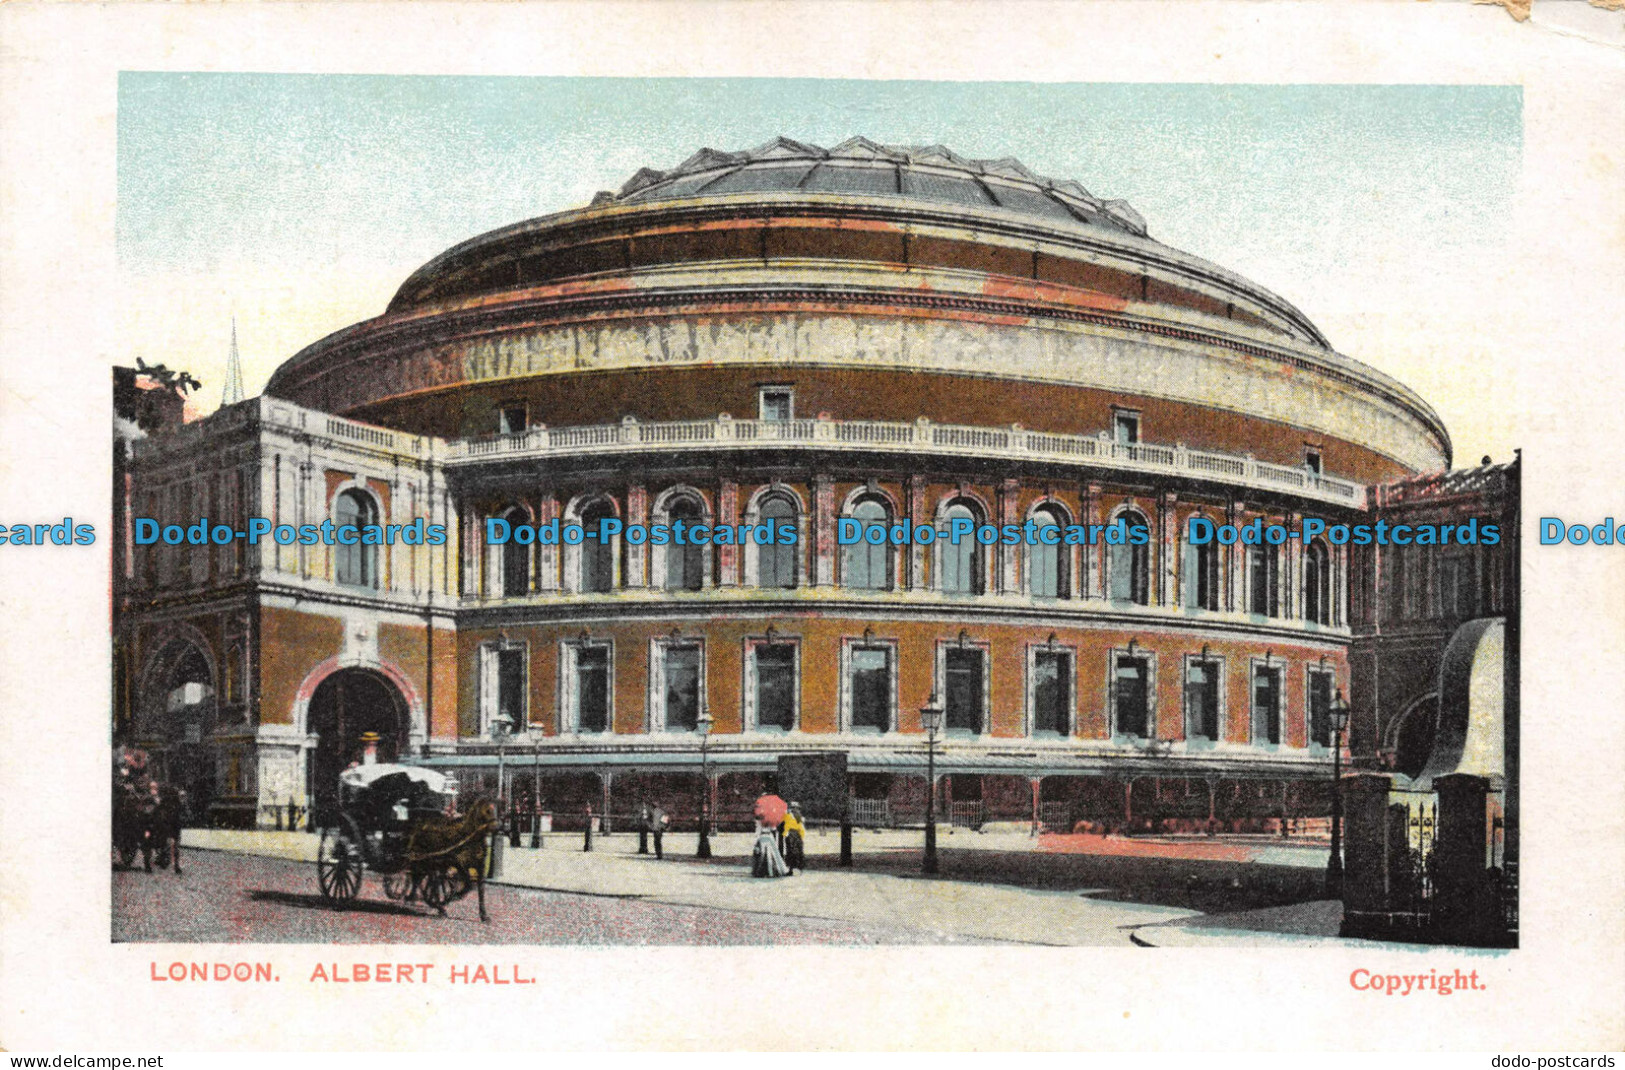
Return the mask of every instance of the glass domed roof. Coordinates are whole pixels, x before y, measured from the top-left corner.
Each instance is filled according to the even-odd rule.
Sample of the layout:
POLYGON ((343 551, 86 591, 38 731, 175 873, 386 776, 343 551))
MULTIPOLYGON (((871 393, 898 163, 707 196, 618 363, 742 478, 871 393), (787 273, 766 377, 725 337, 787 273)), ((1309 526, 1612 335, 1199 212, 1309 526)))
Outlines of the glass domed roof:
POLYGON ((978 160, 965 158, 940 145, 920 146, 882 145, 857 136, 828 149, 781 137, 754 149, 732 152, 702 149, 670 171, 642 168, 617 193, 600 192, 592 204, 640 204, 681 199, 755 193, 798 193, 900 198, 973 209, 1002 210, 1052 222, 1089 224, 1145 237, 1146 221, 1123 200, 1100 200, 1075 181, 1058 180, 1035 174, 1014 159, 978 160))

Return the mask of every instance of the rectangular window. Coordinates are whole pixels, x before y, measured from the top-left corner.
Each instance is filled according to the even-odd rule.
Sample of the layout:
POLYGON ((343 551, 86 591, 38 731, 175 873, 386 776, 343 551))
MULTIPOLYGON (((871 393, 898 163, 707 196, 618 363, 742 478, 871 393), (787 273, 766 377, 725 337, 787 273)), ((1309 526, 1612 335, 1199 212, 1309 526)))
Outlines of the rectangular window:
POLYGON ((1219 610, 1219 584, 1220 564, 1218 548, 1211 543, 1193 545, 1187 542, 1185 546, 1185 603, 1188 608, 1211 610, 1219 610))
POLYGON ((1259 666, 1254 668, 1252 712, 1252 743, 1280 744, 1281 740, 1281 669, 1274 667, 1259 666))
POLYGON ((580 646, 575 648, 575 722, 579 732, 600 733, 608 731, 610 726, 609 648, 605 646, 580 646))
POLYGON ((240 700, 241 694, 240 681, 241 677, 242 655, 241 647, 233 645, 228 651, 224 675, 224 700, 228 703, 234 703, 240 700))
POLYGON ((1068 735, 1070 731, 1072 660, 1070 653, 1043 650, 1035 652, 1032 665, 1033 732, 1068 735))
POLYGON ((1332 735, 1330 721, 1330 712, 1334 689, 1335 679, 1333 674, 1326 672, 1311 671, 1308 678, 1308 734, 1310 742, 1329 748, 1332 744, 1332 735))
POLYGON ((1191 660, 1187 665, 1185 693, 1186 707, 1186 732, 1189 739, 1219 740, 1220 725, 1219 706, 1221 672, 1221 663, 1213 660, 1191 660))
POLYGON ((486 686, 487 690, 488 731, 492 733, 522 731, 527 727, 526 679, 527 675, 526 651, 523 646, 488 647, 486 686))
POLYGON ((854 728, 888 731, 891 726, 892 664, 891 649, 886 647, 854 647, 850 653, 850 667, 851 723, 854 728))
POLYGON ((1315 448, 1305 448, 1305 455, 1304 466, 1312 473, 1316 475, 1322 474, 1322 458, 1320 450, 1315 448))
POLYGON ((984 653, 979 649, 947 649, 945 653, 945 670, 946 698, 945 721, 947 729, 979 734, 983 731, 984 709, 984 653))
POLYGON ((666 647, 663 668, 664 724, 667 731, 693 731, 697 728, 699 710, 700 648, 696 645, 672 645, 666 647))
POLYGON ((1119 410, 1114 412, 1113 428, 1114 432, 1113 436, 1115 441, 1120 444, 1134 444, 1140 442, 1140 412, 1119 410))
POLYGON ((1467 619, 1476 615, 1476 585, 1474 581, 1474 563, 1471 557, 1458 554, 1439 558, 1439 597, 1442 616, 1458 619, 1467 619))
POLYGON ((1149 665, 1147 659, 1127 656, 1117 658, 1114 671, 1113 690, 1115 721, 1114 734, 1146 738, 1149 734, 1149 665))
POLYGON ((759 393, 759 405, 760 419, 767 421, 788 421, 793 419, 794 409, 793 393, 790 389, 781 387, 762 388, 759 393))
POLYGON ((1415 620, 1424 618, 1426 614, 1426 588, 1422 547, 1411 545, 1398 548, 1400 571, 1400 591, 1402 615, 1403 619, 1415 620))
POLYGON ((1253 615, 1278 616, 1278 553, 1274 546, 1255 545, 1249 548, 1249 610, 1253 615))
POLYGON ((752 650, 754 656, 756 723, 758 727, 792 730, 795 726, 796 696, 796 646, 786 643, 756 645, 752 650))
POLYGON ((522 402, 508 402, 499 407, 499 434, 515 434, 526 430, 528 426, 528 406, 522 402))

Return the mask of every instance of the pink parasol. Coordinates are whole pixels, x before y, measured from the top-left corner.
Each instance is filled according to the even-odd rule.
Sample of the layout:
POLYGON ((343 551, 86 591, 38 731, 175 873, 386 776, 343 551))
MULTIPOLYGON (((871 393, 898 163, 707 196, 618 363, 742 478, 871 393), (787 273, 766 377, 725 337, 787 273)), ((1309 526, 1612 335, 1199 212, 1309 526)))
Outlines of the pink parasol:
POLYGON ((785 800, 775 794, 766 794, 757 798, 753 808, 753 814, 760 821, 769 826, 777 826, 783 819, 788 810, 785 800))

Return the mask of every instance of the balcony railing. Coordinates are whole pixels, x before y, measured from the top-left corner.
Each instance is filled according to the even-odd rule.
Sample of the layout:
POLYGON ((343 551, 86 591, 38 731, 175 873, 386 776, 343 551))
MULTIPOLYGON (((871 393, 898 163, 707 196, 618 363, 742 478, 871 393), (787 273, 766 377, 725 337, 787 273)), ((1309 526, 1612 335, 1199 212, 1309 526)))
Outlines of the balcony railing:
POLYGON ((1252 488, 1279 489, 1336 504, 1364 505, 1364 485, 1245 456, 1157 444, 1116 442, 1109 437, 1030 431, 1018 425, 1007 428, 939 424, 923 419, 912 422, 854 421, 803 419, 781 421, 733 419, 725 415, 712 420, 644 423, 629 417, 618 424, 562 428, 537 426, 512 434, 449 442, 446 462, 454 465, 497 460, 522 460, 633 452, 664 452, 683 448, 748 449, 769 445, 814 448, 834 446, 867 451, 923 450, 946 455, 1069 462, 1094 467, 1177 475, 1252 488))

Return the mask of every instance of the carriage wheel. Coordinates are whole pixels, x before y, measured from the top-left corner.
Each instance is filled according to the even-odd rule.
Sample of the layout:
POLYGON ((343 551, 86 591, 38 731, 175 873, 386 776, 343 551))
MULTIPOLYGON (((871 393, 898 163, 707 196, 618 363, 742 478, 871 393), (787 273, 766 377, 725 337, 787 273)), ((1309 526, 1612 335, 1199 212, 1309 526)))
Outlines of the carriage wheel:
POLYGON ((324 828, 320 844, 317 864, 319 886, 324 899, 336 903, 348 903, 358 895, 362 883, 363 861, 358 842, 352 838, 348 829, 342 826, 324 828))
POLYGON ((444 913, 444 907, 451 897, 451 882, 453 878, 447 867, 437 867, 425 871, 420 878, 419 890, 424 903, 428 906, 444 913))
POLYGON ((386 896, 391 899, 402 900, 407 898, 413 887, 413 877, 409 869, 388 874, 383 877, 383 888, 386 896))

